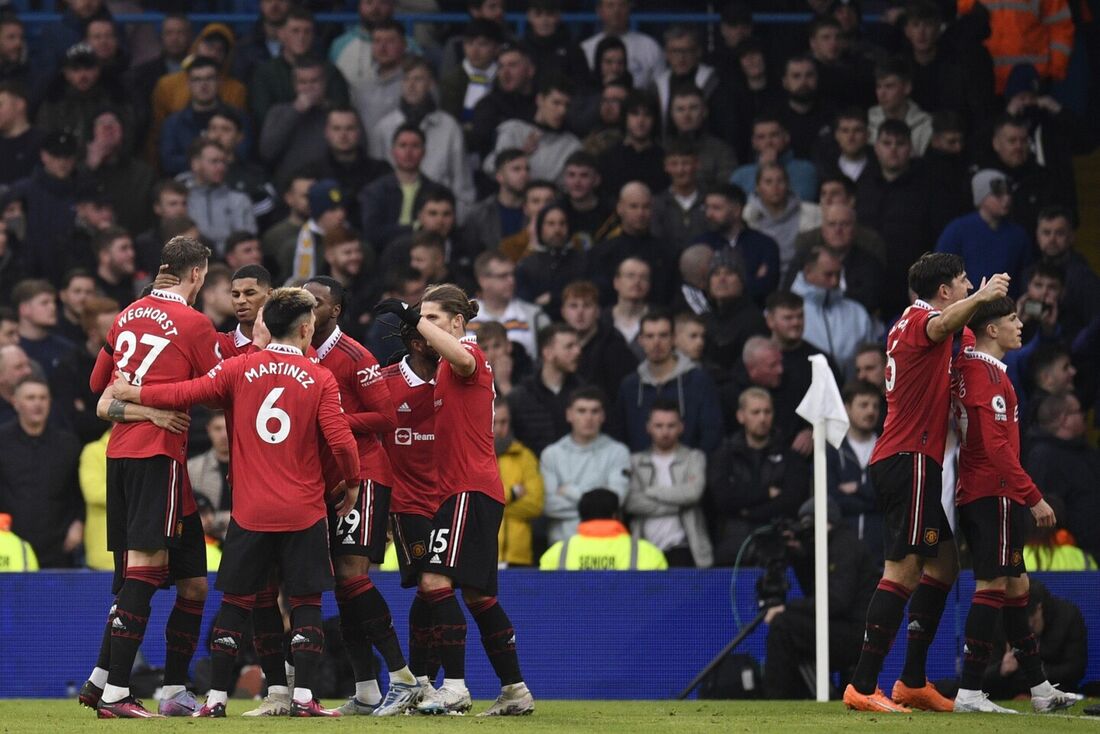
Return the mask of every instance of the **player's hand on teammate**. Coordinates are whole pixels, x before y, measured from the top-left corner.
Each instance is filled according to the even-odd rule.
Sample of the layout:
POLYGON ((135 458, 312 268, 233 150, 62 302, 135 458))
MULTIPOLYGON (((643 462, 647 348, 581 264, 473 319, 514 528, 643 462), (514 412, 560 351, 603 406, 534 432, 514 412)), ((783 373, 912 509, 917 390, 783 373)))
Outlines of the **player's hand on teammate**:
POLYGON ((256 319, 253 326, 253 344, 257 349, 261 350, 265 349, 271 341, 271 337, 270 332, 263 320, 263 309, 261 308, 257 315, 256 319))
POLYGON ((403 322, 414 328, 416 327, 421 317, 419 310, 395 298, 389 298, 383 300, 374 307, 373 311, 376 316, 380 316, 384 314, 391 314, 395 315, 403 322))
POLYGON ((1057 520, 1054 512, 1050 505, 1045 500, 1040 501, 1030 509, 1038 527, 1054 527, 1057 520))
POLYGON ((1005 273, 998 273, 987 279, 983 278, 982 282, 978 290, 975 294, 981 302, 990 302, 998 299, 1007 295, 1011 278, 1005 273))
POLYGON ((357 481, 345 481, 340 483, 332 493, 337 500, 334 506, 337 516, 345 518, 355 506, 358 498, 359 488, 357 481))
POLYGON ((162 264, 159 269, 153 284, 154 289, 162 290, 179 285, 181 281, 177 276, 168 271, 168 265, 162 264))
POLYGON ((153 424, 174 434, 182 434, 188 430, 190 422, 190 417, 188 413, 169 410, 153 409, 149 419, 153 424))
POLYGON ((130 384, 128 378, 120 371, 116 371, 116 378, 108 389, 112 398, 132 403, 139 404, 140 392, 140 388, 130 384))

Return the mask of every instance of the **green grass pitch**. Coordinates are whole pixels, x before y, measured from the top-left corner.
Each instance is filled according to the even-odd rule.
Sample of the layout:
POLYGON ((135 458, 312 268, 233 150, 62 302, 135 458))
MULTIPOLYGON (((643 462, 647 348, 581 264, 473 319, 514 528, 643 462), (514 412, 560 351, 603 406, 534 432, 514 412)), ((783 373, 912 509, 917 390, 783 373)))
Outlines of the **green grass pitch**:
MULTIPOLYGON (((230 718, 219 720, 98 721, 90 710, 80 708, 74 700, 0 700, 0 734, 38 733, 144 731, 231 734, 254 732, 382 731, 417 732, 506 731, 510 734, 580 732, 683 734, 691 732, 875 732, 1026 732, 1100 732, 1100 717, 1080 716, 1081 703, 1065 714, 1047 715, 934 714, 884 715, 847 712, 839 701, 826 704, 795 702, 538 701, 536 714, 524 718, 487 720, 474 717, 397 717, 385 720, 362 717, 341 720, 245 719, 238 715, 249 707, 249 701, 230 700, 230 718)), ((1023 712, 1029 711, 1026 702, 1009 704, 1023 712)), ((474 712, 484 710, 488 702, 476 702, 474 712)))

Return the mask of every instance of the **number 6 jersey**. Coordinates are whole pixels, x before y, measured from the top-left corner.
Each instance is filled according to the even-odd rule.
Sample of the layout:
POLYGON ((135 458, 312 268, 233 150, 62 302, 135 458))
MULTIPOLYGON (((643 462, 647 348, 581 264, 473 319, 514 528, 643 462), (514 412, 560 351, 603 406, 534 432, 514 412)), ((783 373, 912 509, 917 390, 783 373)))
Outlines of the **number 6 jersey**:
MULTIPOLYGON (((114 380, 114 370, 120 371, 135 385, 152 385, 181 382, 204 374, 219 362, 216 350, 217 335, 208 317, 189 306, 183 297, 171 291, 156 290, 123 309, 108 332, 105 345, 97 361, 96 373, 108 372, 107 384, 114 380), (113 370, 102 370, 97 366, 106 359, 113 361, 113 370)), ((180 462, 185 462, 186 433, 174 434, 147 421, 114 424, 106 455, 111 458, 144 458, 163 455, 180 462)), ((106 388, 106 384, 92 384, 92 389, 99 392, 106 388)))

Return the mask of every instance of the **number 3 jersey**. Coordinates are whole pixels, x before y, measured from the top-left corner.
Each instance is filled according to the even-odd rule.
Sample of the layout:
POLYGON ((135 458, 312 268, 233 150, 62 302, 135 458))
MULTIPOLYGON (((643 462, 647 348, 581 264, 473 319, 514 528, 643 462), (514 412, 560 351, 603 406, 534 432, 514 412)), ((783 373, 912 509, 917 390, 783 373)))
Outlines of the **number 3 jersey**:
MULTIPOLYGON (((217 337, 209 318, 189 306, 184 298, 173 292, 154 290, 150 295, 136 301, 122 310, 109 331, 99 361, 106 355, 113 361, 113 368, 107 382, 113 381, 114 369, 124 374, 132 384, 143 386, 182 382, 204 374, 220 361, 216 349, 217 337)), ((144 458, 163 455, 181 463, 185 462, 186 433, 174 434, 147 421, 114 424, 107 449, 107 456, 111 458, 144 458)), ((100 392, 107 385, 93 385, 100 392)))
POLYGON ((207 376, 173 385, 144 386, 140 400, 147 405, 180 409, 195 403, 213 403, 232 409, 232 423, 229 428, 233 453, 230 469, 233 492, 233 518, 246 531, 283 532, 305 529, 327 516, 320 453, 322 438, 327 444, 343 478, 355 480, 359 475, 358 448, 342 412, 337 382, 328 370, 312 362, 296 347, 273 343, 264 350, 227 360, 211 370, 207 376))
POLYGON ((960 441, 959 472, 956 499, 957 505, 964 505, 984 497, 1007 497, 1030 508, 1043 498, 1033 481, 1021 466, 1018 405, 1017 393, 1007 375, 1005 364, 990 355, 967 348, 954 359, 952 387, 953 409, 960 441))

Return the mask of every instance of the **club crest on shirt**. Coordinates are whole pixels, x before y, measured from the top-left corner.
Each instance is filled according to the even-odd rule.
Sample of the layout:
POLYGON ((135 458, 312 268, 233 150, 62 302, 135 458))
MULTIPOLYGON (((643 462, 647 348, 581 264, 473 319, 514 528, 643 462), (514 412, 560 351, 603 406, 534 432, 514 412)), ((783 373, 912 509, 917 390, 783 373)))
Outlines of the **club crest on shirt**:
POLYGON ((924 543, 931 546, 937 544, 939 536, 938 530, 931 528, 927 528, 924 532, 924 543))
POLYGON ((1022 562, 1022 554, 1020 550, 1014 550, 1012 554, 1012 566, 1020 565, 1022 562))

